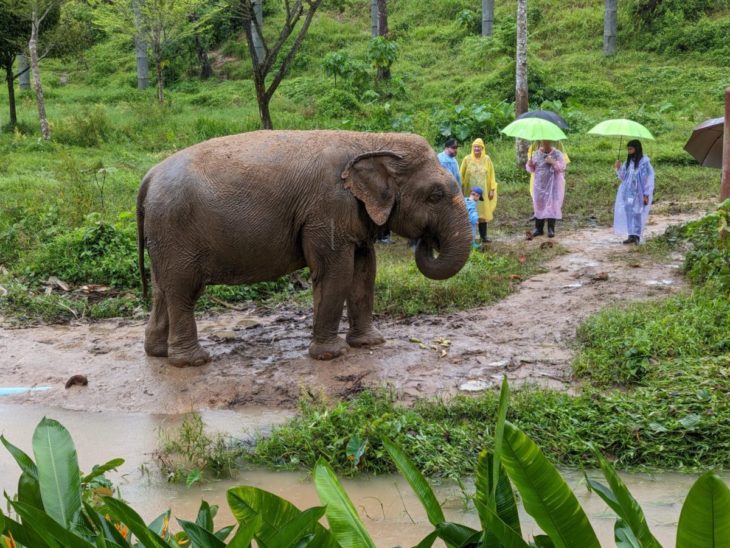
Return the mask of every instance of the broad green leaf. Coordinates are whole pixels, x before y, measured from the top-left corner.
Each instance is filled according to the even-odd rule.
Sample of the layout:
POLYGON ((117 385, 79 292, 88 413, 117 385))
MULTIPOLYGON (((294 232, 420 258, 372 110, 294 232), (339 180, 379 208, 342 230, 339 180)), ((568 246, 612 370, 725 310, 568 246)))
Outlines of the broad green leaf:
POLYGON ((557 548, 600 548, 600 544, 586 515, 575 496, 553 465, 549 463, 535 443, 521 431, 510 423, 506 422, 503 442, 502 461, 508 475, 520 493, 526 510, 553 542, 557 548))
POLYGON ((0 440, 16 461, 24 473, 37 480, 38 476, 36 465, 28 455, 8 441, 3 435, 0 435, 0 440))
POLYGON ((440 505, 428 482, 421 473, 412 463, 400 447, 396 445, 387 438, 383 438, 382 443, 390 455, 399 471, 407 481, 418 497, 426 512, 430 523, 435 526, 445 521, 444 515, 440 505))
POLYGON ((678 524, 676 548, 726 548, 730 547, 730 491, 724 482, 713 473, 709 472, 700 477, 692 486, 682 507, 678 524))
POLYGON ((615 522, 614 529, 614 536, 617 548, 642 548, 642 546, 632 531, 629 525, 620 519, 615 522))
MULTIPOLYGON (((265 543, 283 527, 302 513, 297 507, 284 499, 264 490, 247 486, 238 486, 228 490, 227 495, 229 506, 234 516, 241 526, 235 536, 243 536, 249 524, 255 523, 254 536, 259 540, 265 543), (244 533, 240 533, 242 527, 244 529, 244 533)), ((313 546, 330 547, 338 546, 337 542, 321 524, 317 523, 314 530, 313 546)))
POLYGON ((554 548, 554 544, 552 540, 548 536, 544 535, 538 535, 533 538, 534 545, 538 548, 554 548))
POLYGON ((356 467, 366 450, 368 443, 367 438, 363 439, 357 434, 350 438, 346 448, 346 455, 348 459, 352 461, 354 466, 356 467))
POLYGON ((196 523, 184 520, 178 518, 177 521, 185 532, 192 543, 193 546, 204 548, 223 548, 226 546, 224 542, 220 540, 210 531, 205 529, 196 523))
POLYGON ((54 547, 59 545, 57 543, 49 544, 45 543, 41 537, 31 528, 27 527, 7 516, 5 516, 5 531, 10 534, 19 546, 45 548, 49 546, 54 547))
POLYGON ((483 528, 493 536, 506 548, 526 548, 529 546, 522 538, 520 532, 515 530, 490 508, 482 503, 480 500, 476 499, 475 503, 481 519, 483 516, 485 524, 483 528))
POLYGON ((504 427, 506 420, 506 416, 509 405, 509 388, 506 374, 504 375, 502 381, 500 393, 500 398, 495 429, 494 462, 491 471, 491 485, 489 505, 492 509, 497 510, 497 490, 499 486, 501 467, 500 459, 501 459, 503 439, 504 435, 504 427))
POLYGON ((163 533, 169 528, 169 522, 171 514, 171 510, 169 509, 158 516, 151 522, 147 526, 147 528, 162 537, 164 537, 163 533))
POLYGON ((18 482, 17 499, 21 502, 28 504, 44 511, 43 501, 41 496, 40 485, 37 479, 25 472, 22 472, 18 482))
POLYGON ((417 544, 414 548, 430 548, 438 538, 438 531, 434 530, 417 544))
POLYGON ((305 538, 313 536, 314 526, 325 513, 325 507, 314 507, 306 510, 285 525, 274 535, 269 539, 269 545, 274 548, 288 548, 298 546, 305 538))
POLYGON ((220 540, 225 541, 227 537, 228 537, 235 526, 231 525, 220 528, 218 531, 214 531, 214 535, 220 540))
POLYGON ((202 500, 197 514, 195 523, 199 526, 208 531, 213 531, 214 524, 213 523, 213 513, 209 504, 206 500, 202 500))
POLYGON ((88 483, 95 478, 102 475, 107 472, 112 470, 116 470, 120 466, 124 464, 125 460, 121 458, 117 458, 109 461, 101 465, 97 465, 93 467, 92 471, 81 479, 81 482, 85 484, 88 483))
POLYGON ((132 534, 134 534, 146 548, 168 548, 167 543, 157 534, 149 529, 139 515, 130 507, 125 503, 117 499, 110 497, 103 497, 104 502, 108 511, 114 518, 128 527, 132 534))
POLYGON ((448 546, 462 546, 468 544, 468 541, 476 535, 480 535, 480 532, 463 525, 450 522, 442 522, 436 525, 436 530, 439 536, 448 546))
POLYGON ((59 523, 51 516, 42 510, 20 502, 11 502, 13 509, 23 518, 24 526, 30 527, 50 546, 59 546, 65 548, 93 548, 95 545, 89 542, 72 532, 66 527, 59 523))
POLYGON ((621 519, 631 530, 643 548, 661 548, 660 544, 652 534, 649 528, 641 507, 631 494, 612 466, 594 446, 588 444, 597 460, 610 487, 610 491, 613 496, 610 500, 615 502, 617 507, 611 504, 608 499, 604 497, 605 492, 602 488, 596 491, 618 515, 621 519))
POLYGON ((45 511, 60 524, 67 528, 71 525, 81 508, 81 482, 76 450, 72 438, 66 429, 57 421, 44 417, 34 431, 32 444, 36 462, 41 495, 45 511))
POLYGON ((260 525, 260 518, 258 519, 254 519, 246 524, 240 524, 234 536, 228 544, 226 548, 250 548, 252 540, 254 539, 255 533, 260 525))
POLYGON ((339 482, 331 468, 323 459, 319 459, 314 470, 314 483, 319 496, 322 503, 326 505, 326 514, 330 529, 337 542, 344 548, 376 547, 358 515, 351 501, 339 482))
MULTIPOLYGON (((504 468, 500 465, 499 481, 496 491, 492 488, 492 468, 495 464, 495 460, 492 454, 483 449, 478 458, 475 481, 476 490, 475 499, 483 505, 492 509, 507 526, 518 534, 522 535, 516 501, 513 490, 504 468), (496 495, 495 505, 490 505, 490 499, 492 492, 496 495)), ((480 521, 484 530, 488 530, 487 524, 481 511, 479 511, 480 521)))
POLYGON ((129 544, 119 531, 99 512, 84 501, 83 505, 89 518, 96 526, 97 530, 101 533, 99 537, 103 537, 107 545, 128 547, 129 544))

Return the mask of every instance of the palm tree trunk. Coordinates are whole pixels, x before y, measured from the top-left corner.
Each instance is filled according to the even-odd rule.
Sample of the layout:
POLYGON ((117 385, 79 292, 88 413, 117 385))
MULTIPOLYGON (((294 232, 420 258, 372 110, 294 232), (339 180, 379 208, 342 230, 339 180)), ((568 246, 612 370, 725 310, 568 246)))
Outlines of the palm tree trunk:
POLYGON ((147 50, 147 43, 140 28, 141 26, 140 22, 141 18, 140 11, 140 5, 144 0, 133 0, 132 7, 137 31, 134 38, 135 44, 137 79, 137 89, 147 89, 149 82, 149 74, 147 50))
MULTIPOLYGON (((528 77, 527 54, 527 0, 518 0, 517 5, 517 26, 516 49, 516 89, 515 96, 516 102, 515 107, 517 116, 527 111, 529 107, 528 96, 528 77)), ((527 153, 528 143, 521 139, 516 139, 516 159, 519 167, 524 167, 527 161, 527 153)))
POLYGON ((45 141, 50 139, 50 131, 46 113, 41 79, 37 49, 37 41, 40 22, 37 10, 34 6, 32 13, 31 37, 29 41, 31 67, 33 78, 42 137, 45 141))

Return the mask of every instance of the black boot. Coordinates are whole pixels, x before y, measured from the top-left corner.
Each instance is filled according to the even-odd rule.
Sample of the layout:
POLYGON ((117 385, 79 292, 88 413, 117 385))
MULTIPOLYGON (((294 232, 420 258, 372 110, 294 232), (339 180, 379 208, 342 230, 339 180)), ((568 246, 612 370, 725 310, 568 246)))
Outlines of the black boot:
POLYGON ((640 240, 639 236, 633 235, 629 235, 627 239, 623 241, 623 244, 629 245, 634 244, 638 244, 640 240))
POLYGON ((550 218, 552 219, 547 219, 548 228, 548 232, 547 234, 549 238, 553 238, 555 235, 555 221, 557 220, 550 218))
POLYGON ((543 235, 544 233, 544 228, 545 220, 543 219, 537 219, 536 217, 535 222, 535 228, 532 233, 534 237, 543 235))
POLYGON ((481 243, 486 243, 490 242, 490 241, 487 236, 487 223, 485 222, 479 222, 478 225, 481 243))

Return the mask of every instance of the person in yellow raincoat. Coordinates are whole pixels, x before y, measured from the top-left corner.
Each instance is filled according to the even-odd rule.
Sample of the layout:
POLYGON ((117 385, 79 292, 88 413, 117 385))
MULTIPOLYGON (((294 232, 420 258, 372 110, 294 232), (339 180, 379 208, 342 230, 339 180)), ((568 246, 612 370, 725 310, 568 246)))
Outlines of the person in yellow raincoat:
POLYGON ((473 141, 471 148, 471 153, 463 158, 460 169, 460 173, 462 181, 462 192, 467 198, 474 187, 481 187, 486 193, 484 200, 477 202, 478 226, 481 243, 490 242, 487 233, 487 223, 492 221, 497 202, 497 186, 493 164, 486 152, 485 144, 480 137, 473 141))
MULTIPOLYGON (((562 153, 565 165, 567 166, 570 162, 569 156, 565 151, 562 142, 558 141, 555 144, 555 148, 559 150, 562 153)), ((541 141, 536 141, 531 143, 528 149, 527 158, 532 158, 533 153, 540 147, 541 141)), ((530 194, 532 198, 534 195, 534 173, 530 174, 529 188, 530 194)))

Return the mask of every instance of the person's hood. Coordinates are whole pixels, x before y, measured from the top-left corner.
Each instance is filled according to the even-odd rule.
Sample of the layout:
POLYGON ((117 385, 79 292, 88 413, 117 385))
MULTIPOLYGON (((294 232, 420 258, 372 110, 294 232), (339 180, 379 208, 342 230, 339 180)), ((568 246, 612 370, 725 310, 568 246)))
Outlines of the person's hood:
POLYGON ((483 140, 481 138, 477 138, 472 142, 471 149, 471 153, 473 156, 474 152, 474 146, 481 146, 483 155, 486 155, 487 153, 486 147, 483 140))

